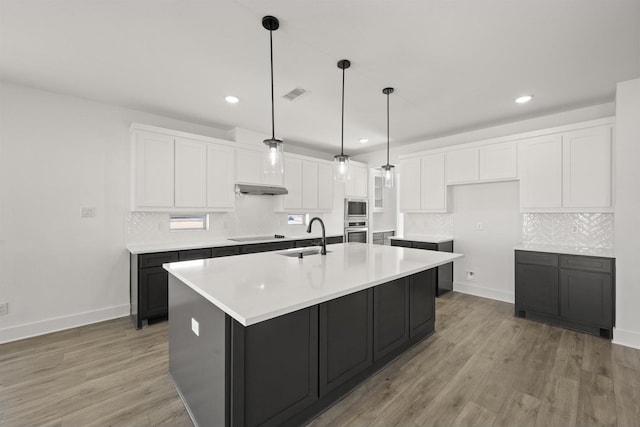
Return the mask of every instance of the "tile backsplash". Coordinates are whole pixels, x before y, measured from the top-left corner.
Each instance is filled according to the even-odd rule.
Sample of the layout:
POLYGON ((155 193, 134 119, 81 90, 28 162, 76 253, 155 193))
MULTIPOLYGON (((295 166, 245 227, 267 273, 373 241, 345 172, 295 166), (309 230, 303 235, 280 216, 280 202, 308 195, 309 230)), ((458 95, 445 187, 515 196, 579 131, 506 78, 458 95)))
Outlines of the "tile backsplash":
POLYGON ((415 233, 431 235, 453 235, 453 223, 452 214, 422 213, 406 213, 404 219, 404 227, 406 233, 415 233))
POLYGON ((522 243, 551 244, 558 244, 570 246, 602 248, 614 248, 614 216, 610 213, 525 213, 522 218, 522 243))

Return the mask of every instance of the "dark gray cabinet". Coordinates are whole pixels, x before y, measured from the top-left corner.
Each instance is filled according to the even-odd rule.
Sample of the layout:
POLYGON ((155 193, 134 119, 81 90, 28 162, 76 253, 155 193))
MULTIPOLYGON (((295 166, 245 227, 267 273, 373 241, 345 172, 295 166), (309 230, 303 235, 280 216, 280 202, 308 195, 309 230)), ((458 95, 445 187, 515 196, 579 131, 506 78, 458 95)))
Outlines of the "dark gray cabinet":
POLYGON ((373 289, 368 289, 333 300, 319 305, 319 389, 321 397, 352 379, 357 375, 373 365, 373 289))
POLYGON ((409 280, 406 278, 401 278, 378 286, 374 288, 374 349, 373 356, 376 361, 398 348, 409 341, 409 280))
MULTIPOLYGON (((399 239, 391 239, 391 245, 394 246, 412 248, 418 249, 440 251, 453 253, 453 241, 449 241, 437 243, 399 239)), ((436 296, 440 296, 445 293, 453 290, 453 262, 437 267, 436 281, 437 285, 435 290, 436 296)))
POLYGON ((372 242, 373 244, 382 245, 390 245, 390 241, 389 238, 394 236, 395 235, 395 231, 386 231, 382 232, 373 232, 372 235, 372 242))
POLYGON ((409 335, 411 340, 422 337, 434 330, 435 320, 435 295, 436 273, 436 269, 431 269, 411 276, 409 280, 409 298, 410 302, 409 313, 409 335))
POLYGON ((530 318, 544 321, 568 328, 579 330, 610 338, 615 319, 615 259, 607 258, 526 251, 515 251, 515 312, 517 316, 530 318))
POLYGON ((277 426, 318 400, 318 307, 314 306, 247 327, 245 327, 234 321, 232 332, 232 366, 234 371, 231 379, 233 424, 241 426, 277 426))
MULTIPOLYGON (((142 254, 130 254, 130 301, 131 309, 130 316, 135 327, 139 329, 146 325, 149 319, 167 316, 168 294, 167 288, 168 274, 162 267, 164 263, 222 257, 244 254, 288 249, 296 247, 313 246, 319 244, 319 239, 303 239, 295 241, 289 240, 285 241, 207 248, 202 248, 142 254)), ((327 238, 327 244, 343 243, 343 236, 332 236, 327 238)))

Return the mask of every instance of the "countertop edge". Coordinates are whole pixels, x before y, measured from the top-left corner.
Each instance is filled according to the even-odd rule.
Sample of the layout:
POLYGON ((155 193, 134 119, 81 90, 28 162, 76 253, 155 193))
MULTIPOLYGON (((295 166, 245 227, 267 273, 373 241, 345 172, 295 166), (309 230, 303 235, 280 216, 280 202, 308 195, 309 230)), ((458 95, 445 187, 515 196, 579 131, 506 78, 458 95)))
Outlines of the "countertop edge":
POLYGON ((519 251, 553 253, 567 255, 586 256, 615 259, 616 258, 614 249, 593 248, 564 246, 560 245, 548 245, 526 244, 521 244, 513 247, 514 250, 519 251))

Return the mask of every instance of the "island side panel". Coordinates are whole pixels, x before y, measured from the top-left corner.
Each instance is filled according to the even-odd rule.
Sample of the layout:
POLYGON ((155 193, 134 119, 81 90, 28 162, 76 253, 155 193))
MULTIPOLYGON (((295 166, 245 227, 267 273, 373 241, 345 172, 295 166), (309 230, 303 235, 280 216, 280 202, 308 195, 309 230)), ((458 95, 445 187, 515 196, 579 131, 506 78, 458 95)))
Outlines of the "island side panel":
POLYGON ((226 391, 227 387, 226 364, 230 323, 225 313, 209 302, 175 277, 169 274, 169 372, 191 417, 199 426, 225 426, 227 421, 226 391), (198 323, 198 336, 192 329, 192 318, 198 323))

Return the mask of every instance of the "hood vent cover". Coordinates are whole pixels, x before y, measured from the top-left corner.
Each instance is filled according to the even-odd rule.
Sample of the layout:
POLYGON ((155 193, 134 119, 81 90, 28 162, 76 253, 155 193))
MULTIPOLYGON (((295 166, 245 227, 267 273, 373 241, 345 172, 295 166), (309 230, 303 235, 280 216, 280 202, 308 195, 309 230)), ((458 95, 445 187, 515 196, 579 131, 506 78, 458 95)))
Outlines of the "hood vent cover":
POLYGON ((281 195, 288 194, 288 190, 284 187, 280 186, 274 186, 254 184, 249 184, 238 183, 236 186, 236 192, 239 193, 253 195, 281 195))
POLYGON ((304 89, 300 88, 296 88, 284 95, 282 97, 290 101, 293 101, 308 92, 304 89))

